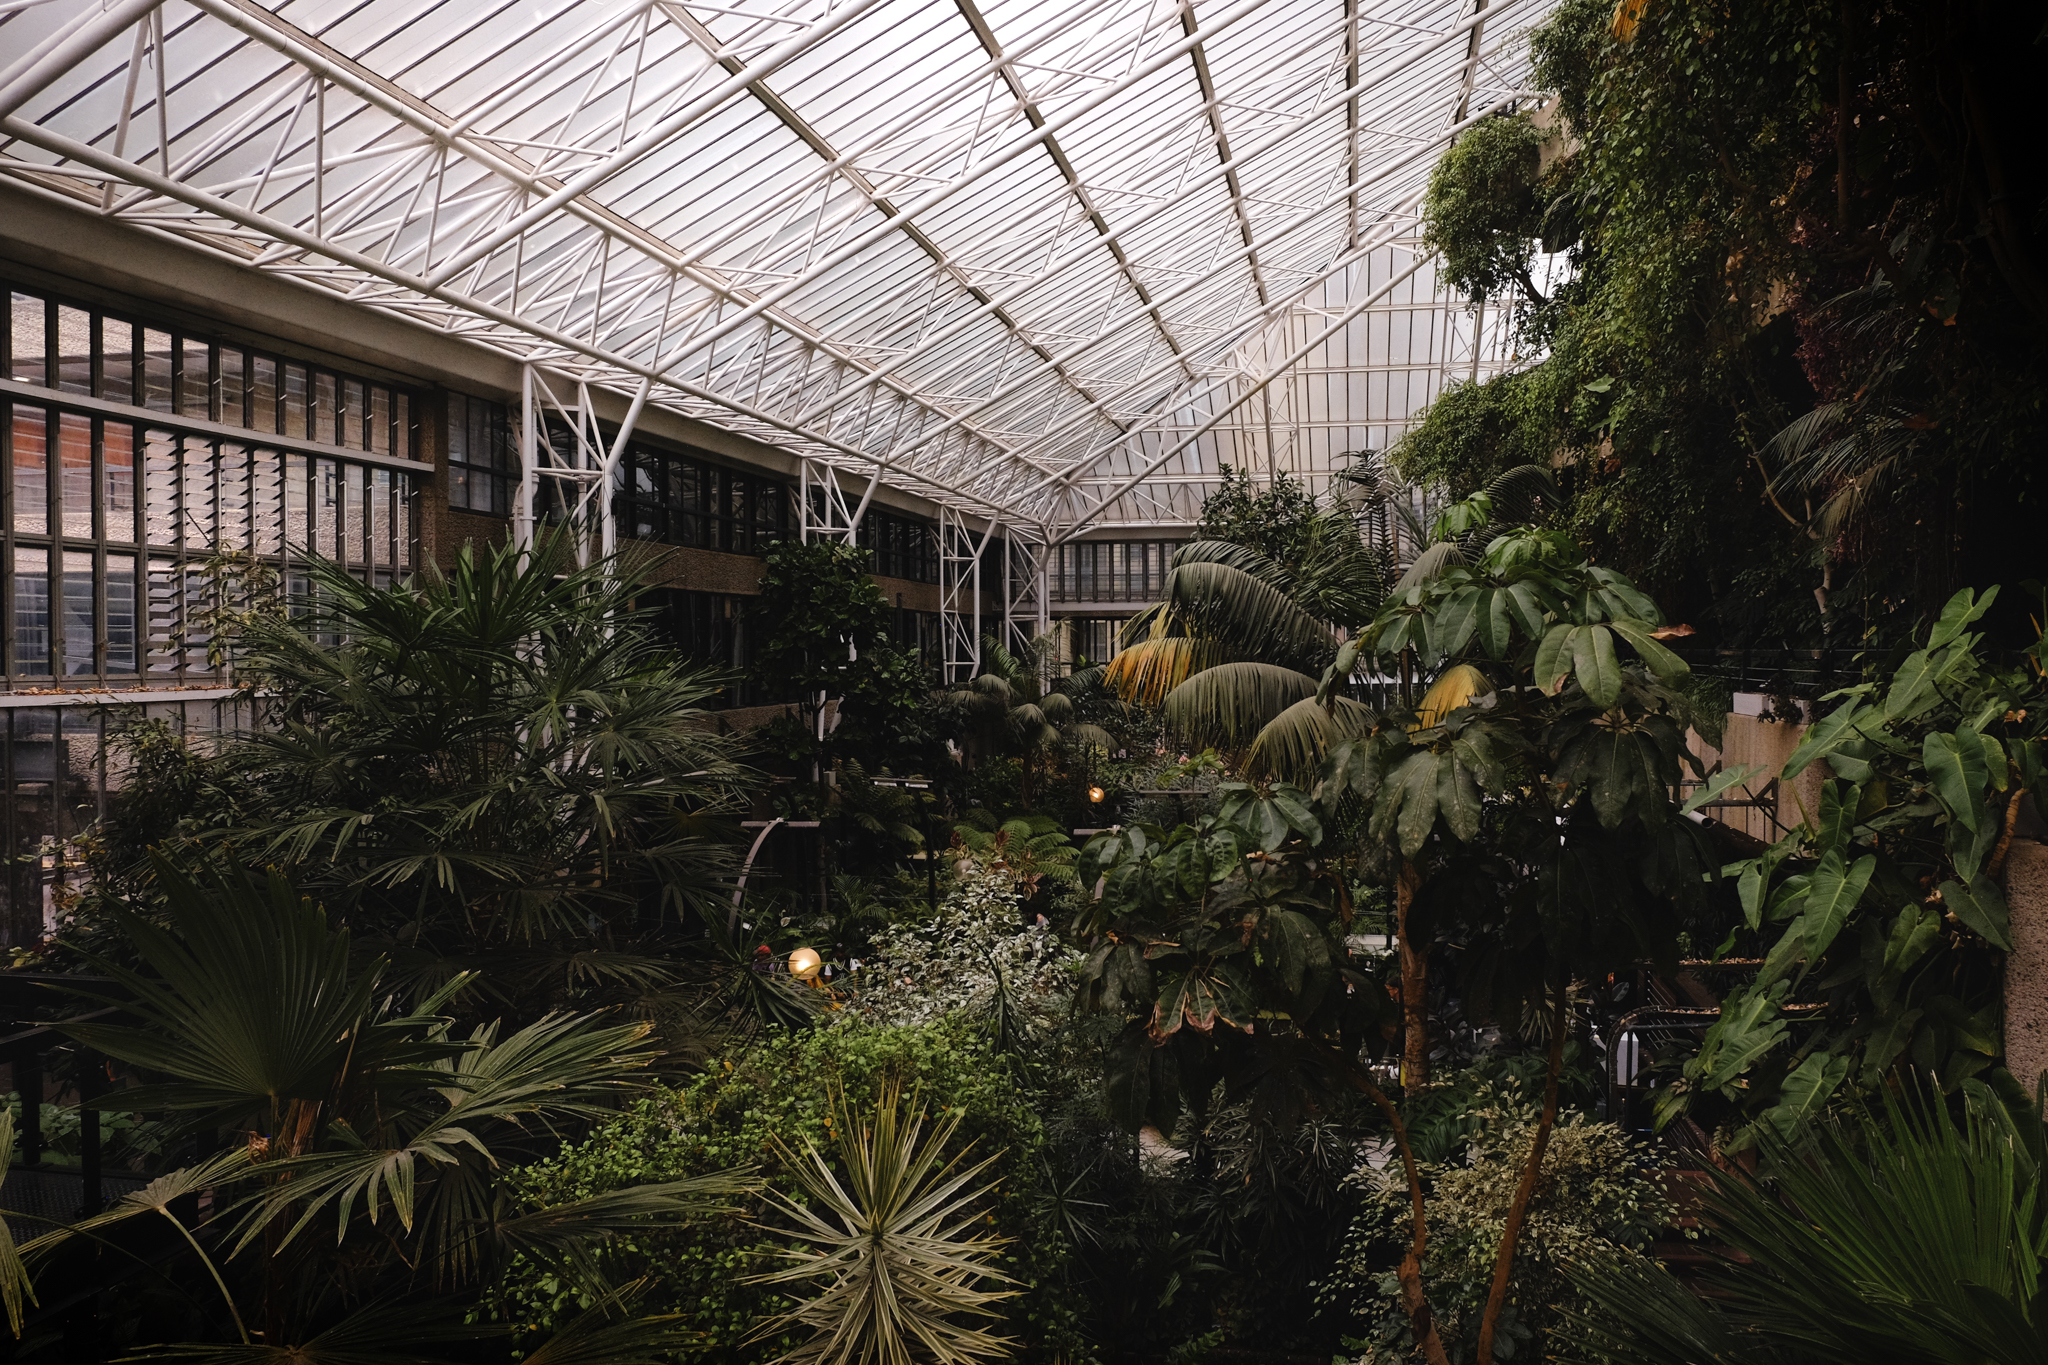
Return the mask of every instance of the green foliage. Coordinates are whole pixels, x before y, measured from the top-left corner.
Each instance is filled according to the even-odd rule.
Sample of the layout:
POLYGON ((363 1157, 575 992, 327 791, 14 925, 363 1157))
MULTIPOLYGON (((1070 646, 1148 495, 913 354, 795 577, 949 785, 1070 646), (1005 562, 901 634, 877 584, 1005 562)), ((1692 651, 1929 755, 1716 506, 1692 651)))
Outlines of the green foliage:
MULTIPOLYGON (((836 1149, 835 1096, 857 1113, 870 1111, 890 1085, 916 1091, 931 1111, 959 1116, 956 1140, 1004 1156, 992 1172, 1000 1183, 989 1207, 995 1233, 1013 1240, 996 1267, 1026 1287, 1007 1311, 1007 1327, 1035 1350, 1065 1330, 1066 1311, 1049 1294, 1067 1252, 1042 1200, 1045 1137, 1042 1119, 976 1021, 953 1017, 924 1027, 876 1028, 857 1024, 792 1033, 770 1032, 744 1052, 726 1057, 687 1089, 659 1091, 583 1141, 521 1171, 515 1178, 526 1199, 547 1204, 679 1180, 737 1165, 758 1166, 767 1188, 789 1199, 802 1194, 785 1154, 808 1143, 831 1159, 836 1149)), ((757 1200, 738 1214, 614 1243, 596 1255, 614 1281, 648 1278, 647 1306, 674 1312, 725 1360, 765 1361, 799 1346, 807 1334, 792 1332, 750 1343, 759 1322, 790 1310, 792 1299, 746 1277, 770 1270, 794 1242, 770 1231, 770 1206, 757 1200)), ((515 1273, 501 1311, 522 1320, 557 1321, 583 1301, 576 1286, 542 1264, 515 1273)))
MULTIPOLYGON (((1566 1278, 1566 1266, 1598 1256, 1649 1264, 1637 1253, 1675 1216, 1646 1152, 1618 1127, 1574 1111, 1560 1117, 1548 1140, 1509 1294, 1514 1355, 1533 1337, 1541 1358, 1547 1358, 1571 1340, 1567 1315, 1589 1305, 1566 1278)), ((1538 1112, 1517 1086, 1484 1087, 1463 1113, 1470 1134, 1461 1151, 1424 1167, 1431 1248, 1423 1278, 1452 1360, 1470 1361, 1503 1227, 1533 1141, 1538 1112)), ((1352 1178, 1369 1192, 1341 1258, 1320 1293, 1366 1319, 1366 1363, 1407 1359, 1414 1345, 1394 1266, 1406 1237, 1410 1215, 1407 1186, 1393 1171, 1366 1167, 1352 1178)))
POLYGON ((1709 1268, 1701 1295, 1647 1265, 1590 1254, 1577 1260, 1570 1277, 1588 1303, 1558 1358, 1593 1365, 1615 1360, 1674 1365, 1710 1360, 1739 1365, 1958 1365, 1964 1362, 2034 1362, 2042 1357, 2037 1312, 2048 1243, 2048 1207, 2039 1199, 2042 1163, 2048 1153, 2039 1112, 2023 1100, 2009 1107, 1975 1084, 1960 1108, 1946 1107, 1910 1085, 1902 1099, 1887 1095, 1882 1111, 1804 1125, 1792 1139, 1766 1133, 1762 1147, 1768 1179, 1722 1171, 1702 1201, 1701 1222, 1740 1256, 1709 1268))
POLYGON ((1497 298, 1521 289, 1532 302, 1542 299, 1529 275, 1543 210, 1536 189, 1543 135, 1525 115, 1504 115, 1483 120, 1462 132, 1432 171, 1424 204, 1424 244, 1441 254, 1441 277, 1455 290, 1475 298, 1497 298))
POLYGON ((824 745, 827 760, 850 757, 871 772, 904 765, 905 755, 919 756, 930 735, 925 713, 930 686, 926 663, 893 643, 889 601, 869 575, 871 552, 836 541, 782 541, 769 550, 750 622, 755 631, 752 673, 765 694, 798 704, 799 714, 772 727, 770 743, 793 759, 817 753, 814 722, 820 695, 838 700, 838 723, 824 745))
POLYGON ((794 1264, 753 1277, 757 1284, 812 1285, 815 1295, 757 1329, 758 1338, 806 1327, 813 1336, 781 1358, 804 1365, 912 1365, 913 1360, 958 1365, 1007 1356, 1016 1342, 985 1330, 1003 1315, 996 1305, 1017 1295, 1014 1289, 986 1287, 1015 1282, 992 1265, 1006 1239, 974 1231, 994 1184, 973 1184, 1002 1158, 1000 1151, 963 1166, 971 1153, 948 1152, 962 1116, 946 1113, 927 1137, 919 1100, 889 1083, 868 1112, 855 1111, 838 1096, 834 1117, 840 1172, 807 1140, 802 1158, 778 1142, 778 1151, 805 1201, 770 1198, 805 1248, 781 1253, 794 1264))
POLYGON ((1306 548, 1311 526, 1317 515, 1315 501, 1287 471, 1278 471, 1262 491, 1249 470, 1224 464, 1219 467, 1220 486, 1205 497, 1194 539, 1226 542, 1243 546, 1276 563, 1297 562, 1306 548))
POLYGON ((1560 418, 1563 398, 1552 387, 1562 368, 1545 364, 1505 373, 1481 383, 1452 382, 1429 407, 1423 417, 1388 454, 1404 478, 1419 486, 1446 491, 1451 497, 1463 497, 1482 488, 1495 476, 1521 465, 1547 466, 1566 444, 1560 418))
POLYGON ((142 964, 95 961, 119 992, 93 1002, 118 1007, 123 1020, 60 1025, 83 1045, 142 1070, 153 1083, 120 1089, 100 1101, 190 1115, 198 1131, 238 1131, 248 1139, 199 1165, 165 1175, 105 1213, 46 1233, 20 1247, 28 1264, 102 1228, 149 1213, 170 1219, 221 1296, 244 1346, 253 1320, 275 1345, 352 1339, 362 1351, 412 1343, 428 1325, 408 1301, 431 1289, 440 1326, 476 1300, 514 1254, 575 1278, 598 1298, 611 1290, 588 1273, 590 1249, 623 1232, 689 1221, 748 1186, 724 1171, 620 1196, 510 1208, 501 1185, 503 1167, 535 1153, 535 1134, 592 1119, 640 1084, 653 1055, 646 1025, 602 1026, 587 1016, 549 1016, 514 1032, 486 1023, 461 1038, 436 1011, 453 986, 410 1012, 394 1003, 387 959, 359 956, 349 935, 274 872, 263 886, 232 870, 195 881, 160 863, 167 928, 121 908, 112 912, 142 964), (213 1190, 221 1222, 202 1246, 175 1207, 200 1189, 213 1190), (348 1312, 369 1299, 385 1314, 373 1331, 348 1312))
POLYGON ((1909 1068, 1949 1089, 1993 1066, 2001 1051, 1999 954, 2009 951, 2008 912, 2001 887, 2003 850, 2027 794, 2040 788, 2048 723, 2048 692, 2038 671, 2039 643, 2021 668, 1997 669, 1979 655, 1981 636, 1970 628, 1992 605, 1995 589, 1980 596, 1966 589, 1951 600, 1921 648, 1903 658, 1887 684, 1865 683, 1839 693, 1839 704, 1811 727, 1778 776, 1786 784, 1819 761, 1834 774, 1800 827, 1762 854, 1726 869, 1737 881, 1746 928, 1769 952, 1756 980, 1726 1002, 1722 1016, 1659 1105, 1665 1118, 1690 1107, 1702 1121, 1737 1124, 1740 1146, 1767 1129, 1789 1137, 1842 1087, 1877 1088, 1897 1069, 1909 1068), (1794 1030, 1784 1008, 1796 992, 1827 1007, 1818 1026, 1794 1030))
POLYGON ((304 617, 254 620, 244 632, 242 676, 265 689, 268 724, 207 754, 145 724, 132 732, 144 762, 98 839, 94 894, 79 906, 64 936, 122 951, 100 935, 106 901, 154 894, 145 849, 160 845, 181 862, 220 860, 278 867, 367 940, 391 949, 404 964, 392 984, 424 993, 486 958, 495 965, 489 984, 535 1015, 563 998, 610 1002, 673 982, 670 968, 633 951, 690 908, 718 903, 731 862, 731 827, 720 816, 740 787, 739 742, 711 730, 703 706, 720 679, 680 663, 637 625, 629 605, 639 586, 611 564, 564 571, 548 548, 463 551, 449 575, 433 570, 393 587, 368 587, 331 562, 308 564, 318 606, 304 617))

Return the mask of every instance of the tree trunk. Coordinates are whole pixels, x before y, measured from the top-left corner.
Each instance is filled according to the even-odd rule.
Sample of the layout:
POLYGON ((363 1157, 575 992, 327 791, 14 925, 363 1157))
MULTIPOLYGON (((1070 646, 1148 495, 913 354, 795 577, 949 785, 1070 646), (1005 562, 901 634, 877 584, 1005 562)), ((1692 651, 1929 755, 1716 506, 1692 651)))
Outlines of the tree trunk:
POLYGON ((1418 1167, 1402 1120, 1395 1106, 1365 1071, 1335 1049, 1326 1049, 1349 1084, 1372 1100, 1386 1118, 1400 1153, 1411 1202, 1412 1243, 1397 1272, 1404 1306, 1409 1316, 1412 1333, 1430 1365, 1449 1365, 1447 1352, 1436 1329, 1421 1280, 1421 1268, 1427 1247, 1427 1227, 1424 1198, 1418 1167))
POLYGON ((1422 879, 1414 864, 1403 860, 1396 887, 1396 922, 1401 974, 1401 990, 1405 1030, 1401 1082, 1405 1090, 1428 1085, 1430 1045, 1428 1031, 1428 966, 1426 950, 1415 947, 1410 931, 1410 911, 1422 879))
POLYGON ((1568 1022, 1569 978, 1559 984, 1546 1070, 1544 1104, 1532 1148, 1507 1217, 1495 1265, 1492 1285, 1480 1326, 1476 1354, 1478 1365, 1486 1365, 1493 1360, 1493 1345, 1499 1314, 1507 1293, 1516 1250, 1556 1117, 1564 1038, 1568 1022))

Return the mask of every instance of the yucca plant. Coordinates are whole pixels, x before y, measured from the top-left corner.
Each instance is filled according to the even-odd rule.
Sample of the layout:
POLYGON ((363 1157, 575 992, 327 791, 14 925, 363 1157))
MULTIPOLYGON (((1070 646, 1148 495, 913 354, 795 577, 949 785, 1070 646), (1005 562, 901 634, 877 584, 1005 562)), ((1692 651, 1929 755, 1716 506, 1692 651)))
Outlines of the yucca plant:
POLYGON ((1927 1094, 1887 1095, 1882 1109, 1820 1122, 1802 1144, 1769 1132, 1762 1141, 1765 1179, 1724 1171, 1703 1200, 1702 1221, 1737 1254, 1708 1272, 1703 1297, 1656 1270, 1587 1261, 1569 1272, 1591 1303, 1575 1360, 1591 1365, 1620 1360, 1655 1365, 2033 1365, 2048 1359, 2048 1336, 2040 1312, 2043 1268, 2048 1262, 2048 1209, 2040 1198, 2043 1160, 2048 1148, 2038 1114, 2017 1114, 1974 1081, 1958 1103, 1927 1094))
POLYGON ((1001 1153, 966 1166, 967 1154, 945 1155, 960 1119, 948 1113, 927 1135, 918 1097, 885 1085, 870 1115, 858 1116, 839 1094, 833 1124, 845 1179, 808 1140, 803 1155, 780 1149, 808 1203, 769 1196, 796 1226, 781 1231, 810 1245, 783 1253, 792 1264, 752 1279, 756 1283, 812 1287, 812 1296, 761 1325, 756 1341, 792 1329, 807 1330, 811 1337, 781 1358, 801 1365, 960 1365, 1007 1356, 1014 1342, 986 1329, 1017 1290, 991 1287, 1015 1283, 992 1264, 1009 1239, 976 1230, 995 1183, 975 1184, 1001 1153))

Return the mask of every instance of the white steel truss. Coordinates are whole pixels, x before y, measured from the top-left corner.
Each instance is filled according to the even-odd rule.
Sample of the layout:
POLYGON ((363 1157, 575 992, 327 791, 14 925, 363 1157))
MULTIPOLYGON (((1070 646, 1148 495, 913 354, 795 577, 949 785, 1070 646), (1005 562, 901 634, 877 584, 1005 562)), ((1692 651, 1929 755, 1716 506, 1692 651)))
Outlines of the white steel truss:
MULTIPOLYGON (((1186 498, 1151 499, 1130 471, 1214 476, 1213 434, 1242 426, 1246 387, 1271 388, 1303 310, 1344 309, 1375 251, 1407 232, 1427 169, 1459 129, 1529 96, 1525 36, 1552 0, 691 0, 536 0, 514 8, 438 0, 84 0, 1 8, 0 175, 45 196, 541 366, 564 396, 600 388, 769 443, 810 466, 933 499, 959 513, 1055 539, 1090 521, 1184 519, 1186 498), (1156 457, 1229 404, 1229 412, 1173 457, 1156 457)), ((1432 288, 1412 306, 1457 314, 1432 288)), ((1414 362, 1450 375, 1448 351, 1414 362)))
POLYGON ((982 663, 982 607, 983 559, 998 526, 993 521, 977 536, 965 519, 954 509, 942 506, 938 529, 940 584, 940 629, 944 678, 948 683, 966 681, 980 674, 982 663))
POLYGON ((1004 617, 1006 625, 1005 645, 1020 658, 1027 657, 1028 646, 1046 632, 1051 624, 1047 577, 1051 546, 1014 538, 1006 541, 1007 551, 1002 562, 1004 617))
POLYGON ((807 543, 813 540, 835 540, 850 544, 856 539, 858 524, 854 511, 849 508, 837 474, 831 466, 821 461, 805 459, 800 464, 798 497, 799 539, 807 543))
POLYGON ((646 402, 648 385, 640 385, 624 419, 608 442, 599 425, 587 382, 551 377, 537 365, 522 366, 518 448, 520 474, 513 519, 514 542, 523 548, 532 546, 538 520, 547 519, 565 528, 571 536, 580 564, 588 565, 594 556, 609 556, 617 550, 616 505, 622 457, 646 402))

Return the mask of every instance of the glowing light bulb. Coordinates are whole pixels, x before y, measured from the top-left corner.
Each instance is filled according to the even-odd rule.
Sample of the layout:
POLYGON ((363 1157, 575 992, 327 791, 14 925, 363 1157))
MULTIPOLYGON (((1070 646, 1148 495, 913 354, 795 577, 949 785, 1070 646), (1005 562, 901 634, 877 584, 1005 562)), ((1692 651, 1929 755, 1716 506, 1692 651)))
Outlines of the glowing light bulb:
POLYGON ((1098 785, 1090 787, 1088 793, 1090 802, 1098 804, 1105 800, 1106 794, 1105 789, 1098 785))
POLYGON ((806 947, 797 949, 790 954, 788 964, 791 975, 798 980, 809 981, 817 977, 822 967, 822 959, 816 950, 806 947))

